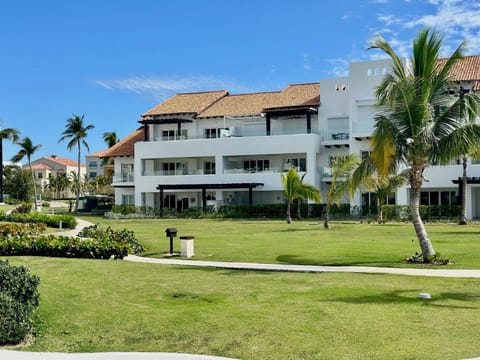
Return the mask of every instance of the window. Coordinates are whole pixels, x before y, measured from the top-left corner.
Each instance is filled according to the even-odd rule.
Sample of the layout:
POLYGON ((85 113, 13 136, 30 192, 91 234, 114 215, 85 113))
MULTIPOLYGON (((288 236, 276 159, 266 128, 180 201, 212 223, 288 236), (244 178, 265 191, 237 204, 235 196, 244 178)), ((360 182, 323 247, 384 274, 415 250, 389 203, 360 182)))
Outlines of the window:
POLYGON ((43 174, 42 173, 38 173, 37 176, 38 179, 42 179, 43 178, 43 174))
POLYGON ((186 169, 186 164, 180 163, 170 162, 172 163, 162 163, 162 175, 183 175, 184 173, 184 169, 186 169))
POLYGON ((344 161, 346 158, 345 154, 344 156, 330 156, 329 159, 329 164, 330 166, 334 166, 336 163, 344 161))
POLYGON ((296 169, 297 171, 301 172, 305 172, 306 170, 306 158, 301 157, 303 158, 290 158, 285 160, 284 165, 284 170, 287 171, 292 167, 296 169))
POLYGON ((367 75, 368 77, 372 76, 372 70, 373 69, 369 68, 367 70, 367 75))
POLYGON ((135 205, 135 199, 133 194, 122 194, 121 201, 123 206, 124 205, 135 205))
POLYGON ((207 174, 214 174, 216 173, 215 162, 207 161, 204 164, 204 173, 207 174))
POLYGON ((228 133, 229 128, 208 128, 204 129, 204 137, 208 139, 211 138, 219 138, 223 136, 224 138, 226 133, 227 135, 228 133))
POLYGON ((243 164, 244 162, 243 168, 245 172, 252 172, 250 173, 268 171, 270 168, 270 161, 268 160, 244 160, 243 164))
POLYGON ((163 206, 164 208, 175 209, 176 207, 176 196, 173 194, 168 194, 164 196, 163 202, 163 206))
POLYGON ((97 167, 97 162, 95 161, 90 161, 89 163, 89 167, 97 167))
POLYGON ((375 70, 375 76, 379 76, 380 74, 380 68, 375 68, 374 72, 375 70))
POLYGON ((89 174, 89 178, 92 179, 94 179, 97 175, 97 173, 95 172, 90 172, 89 174))
POLYGON ((181 140, 186 139, 188 138, 188 134, 186 129, 182 129, 179 133, 178 130, 162 130, 162 140, 164 141, 181 140))
POLYGON ((122 182, 133 182, 134 180, 134 171, 133 164, 121 164, 121 176, 122 182))
POLYGON ((420 205, 453 205, 457 204, 457 195, 455 191, 444 191, 440 192, 436 191, 421 191, 420 205))

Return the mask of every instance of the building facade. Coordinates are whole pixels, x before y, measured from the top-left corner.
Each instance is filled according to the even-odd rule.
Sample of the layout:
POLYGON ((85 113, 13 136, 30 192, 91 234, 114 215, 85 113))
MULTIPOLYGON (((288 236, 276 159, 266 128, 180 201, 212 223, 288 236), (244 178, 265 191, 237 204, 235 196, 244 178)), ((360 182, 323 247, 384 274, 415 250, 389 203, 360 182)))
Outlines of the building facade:
MULTIPOLYGON (((348 76, 322 80, 318 83, 289 85, 281 91, 232 95, 225 91, 177 94, 142 115, 140 120, 141 128, 134 133, 135 140, 128 143, 129 152, 104 154, 114 157, 116 203, 181 210, 191 207, 228 204, 284 203, 284 198, 280 174, 292 167, 296 168, 308 183, 318 186, 324 194, 331 181, 331 158, 353 154, 361 158, 368 155, 370 146, 369 140, 374 128, 375 100, 375 88, 392 67, 389 60, 350 63, 348 76)), ((448 165, 429 167, 424 174, 430 181, 425 183, 422 192, 422 205, 450 205, 458 202, 459 188, 455 182, 463 174, 460 162, 454 161, 448 165)), ((477 91, 480 87, 480 56, 471 56, 464 59, 455 67, 451 91, 477 91)), ((469 218, 480 218, 480 186, 475 180, 480 178, 480 164, 470 158, 468 162, 467 211, 469 218)), ((350 205, 360 207, 373 201, 372 194, 357 191, 352 199, 344 198, 350 205)), ((406 185, 389 199, 390 203, 409 204, 409 189, 406 185)), ((404 59, 404 65, 408 68, 409 62, 404 59)))

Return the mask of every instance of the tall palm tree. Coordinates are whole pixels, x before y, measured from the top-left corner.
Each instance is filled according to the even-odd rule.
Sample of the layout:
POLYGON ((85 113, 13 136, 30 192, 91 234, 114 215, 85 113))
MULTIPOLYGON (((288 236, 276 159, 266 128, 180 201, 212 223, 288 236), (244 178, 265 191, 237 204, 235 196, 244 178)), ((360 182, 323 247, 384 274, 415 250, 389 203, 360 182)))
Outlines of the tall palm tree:
POLYGON ((66 147, 70 150, 75 147, 77 147, 78 156, 77 159, 77 185, 76 192, 75 213, 78 209, 80 193, 81 179, 80 172, 81 150, 82 144, 89 152, 89 147, 87 142, 85 140, 88 134, 88 131, 94 128, 94 125, 84 125, 84 115, 81 116, 73 114, 72 117, 67 119, 65 129, 59 141, 69 140, 66 147))
POLYGON ((330 210, 333 203, 339 205, 342 198, 349 191, 350 178, 351 174, 358 165, 359 161, 357 157, 353 154, 346 156, 338 156, 332 157, 331 164, 331 169, 332 175, 330 187, 326 194, 326 202, 325 213, 324 226, 325 230, 330 228, 330 210))
POLYGON ((358 188, 365 188, 375 193, 377 198, 377 223, 383 223, 383 213, 382 206, 386 203, 388 196, 406 184, 408 180, 408 171, 403 171, 397 174, 393 168, 391 173, 387 174, 386 176, 379 174, 375 166, 375 161, 369 156, 362 160, 362 161, 352 174, 350 185, 350 196, 353 196, 354 191, 358 188))
POLYGON ((5 139, 9 139, 14 143, 18 141, 19 133, 18 131, 12 128, 5 128, 7 129, 0 130, 0 203, 3 203, 4 200, 3 195, 3 141, 5 139))
POLYGON ((480 134, 480 128, 471 121, 462 120, 475 118, 478 99, 472 94, 466 94, 461 97, 452 98, 447 90, 452 76, 452 69, 455 63, 462 58, 463 43, 455 50, 451 56, 439 65, 439 53, 443 39, 438 33, 427 28, 419 32, 413 43, 413 55, 411 67, 404 66, 400 58, 380 35, 373 39, 370 48, 380 49, 392 59, 392 71, 384 77, 376 91, 377 104, 380 108, 374 118, 375 126, 372 138, 372 157, 380 174, 386 176, 393 165, 405 165, 409 171, 410 201, 412 221, 422 253, 423 262, 430 262, 436 254, 427 233, 419 212, 421 187, 425 179, 423 175, 426 168, 437 161, 451 159, 455 154, 452 149, 456 141, 460 140, 472 146, 480 134))
POLYGON ((111 131, 113 132, 107 132, 103 133, 103 139, 109 148, 110 148, 116 144, 119 140, 115 131, 111 131))
POLYGON ((286 219, 287 223, 292 223, 291 212, 291 206, 292 202, 296 199, 312 200, 317 202, 321 200, 320 190, 314 186, 303 182, 303 176, 301 179, 295 168, 290 168, 287 173, 281 174, 281 178, 284 189, 284 192, 287 203, 286 219))
POLYGON ((25 137, 17 143, 21 148, 17 154, 13 156, 11 160, 14 162, 19 162, 26 156, 28 164, 30 170, 34 189, 34 207, 37 211, 37 193, 35 177, 31 163, 31 156, 42 146, 39 144, 34 146, 32 141, 29 137, 25 137))

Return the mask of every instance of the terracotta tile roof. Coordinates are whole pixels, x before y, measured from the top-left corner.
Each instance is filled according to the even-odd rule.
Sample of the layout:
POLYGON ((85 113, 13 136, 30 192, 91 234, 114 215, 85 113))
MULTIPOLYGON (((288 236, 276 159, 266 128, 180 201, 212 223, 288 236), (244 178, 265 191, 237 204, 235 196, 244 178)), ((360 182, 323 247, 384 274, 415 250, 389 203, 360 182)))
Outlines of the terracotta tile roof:
POLYGON ((278 102, 278 98, 281 93, 277 91, 278 92, 268 92, 230 95, 223 97, 207 109, 199 114, 196 118, 201 118, 225 116, 256 115, 262 113, 264 108, 272 106, 278 102))
MULTIPOLYGON (((42 163, 40 163, 32 165, 32 169, 37 170, 49 170, 53 169, 51 167, 47 165, 42 163)), ((27 168, 28 168, 28 164, 27 164, 22 167, 27 168)))
MULTIPOLYGON (((38 161, 40 161, 43 159, 47 159, 49 160, 65 166, 78 166, 78 163, 75 161, 65 158, 61 158, 54 155, 52 155, 52 156, 39 159, 38 161)), ((84 164, 80 163, 80 166, 85 166, 84 164)))
POLYGON ((229 94, 225 89, 220 91, 216 91, 192 93, 177 94, 168 99, 142 115, 144 117, 155 115, 162 115, 173 114, 190 113, 197 114, 209 107, 211 105, 219 99, 229 94))
POLYGON ((114 145, 110 148, 93 154, 89 154, 89 156, 96 156, 101 158, 108 157, 134 156, 134 144, 139 141, 143 141, 144 131, 142 126, 136 130, 114 145))
POLYGON ((320 102, 320 83, 310 83, 306 84, 291 84, 281 91, 271 92, 255 93, 232 95, 226 96, 220 99, 207 109, 199 114, 197 118, 225 116, 257 115, 265 111, 265 109, 286 108, 302 106, 318 106, 320 102))
MULTIPOLYGON (((312 103, 312 100, 319 98, 320 94, 320 83, 309 83, 307 84, 294 84, 290 85, 283 90, 279 99, 279 103, 272 107, 282 107, 301 106, 307 103, 312 103)), ((317 103, 313 105, 319 105, 319 100, 317 103)))
MULTIPOLYGON (((480 55, 474 55, 472 56, 466 56, 461 60, 455 63, 452 69, 452 81, 473 81, 474 83, 473 90, 480 90, 480 55)), ((447 59, 439 59, 439 65, 441 66, 445 63, 447 59)))

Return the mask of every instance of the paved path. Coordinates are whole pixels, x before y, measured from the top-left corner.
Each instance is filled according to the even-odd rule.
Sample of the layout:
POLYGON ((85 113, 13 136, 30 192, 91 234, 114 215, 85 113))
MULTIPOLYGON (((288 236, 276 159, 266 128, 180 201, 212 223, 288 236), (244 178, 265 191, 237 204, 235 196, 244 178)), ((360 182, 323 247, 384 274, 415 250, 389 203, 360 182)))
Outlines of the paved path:
POLYGON ((381 267, 345 266, 326 266, 304 265, 274 264, 250 263, 225 262, 173 259, 159 259, 142 257, 134 255, 129 255, 124 260, 135 262, 170 265, 194 266, 203 267, 210 267, 230 269, 242 269, 249 270, 272 271, 299 272, 309 273, 340 272, 378 274, 389 274, 419 276, 445 277, 466 278, 480 278, 480 270, 448 269, 389 268, 381 267))

